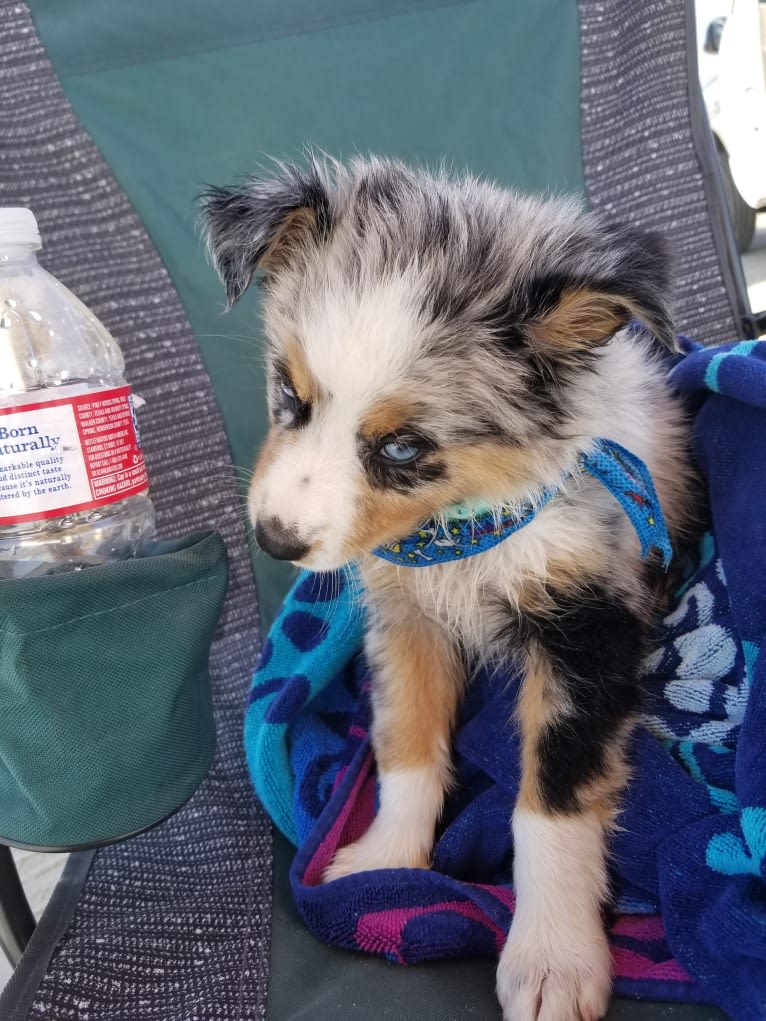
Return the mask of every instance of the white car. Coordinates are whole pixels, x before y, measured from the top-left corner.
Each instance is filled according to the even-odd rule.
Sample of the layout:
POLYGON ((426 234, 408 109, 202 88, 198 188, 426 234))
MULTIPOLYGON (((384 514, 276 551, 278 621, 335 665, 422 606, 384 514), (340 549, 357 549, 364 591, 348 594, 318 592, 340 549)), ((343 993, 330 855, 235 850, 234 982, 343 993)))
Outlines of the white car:
MULTIPOLYGON (((722 177, 739 250, 745 251, 753 239, 756 211, 766 209, 766 0, 732 0, 720 14, 703 25, 703 51, 700 55, 700 75, 705 104, 718 152, 722 177)), ((698 18, 703 8, 703 3, 698 3, 698 18)))

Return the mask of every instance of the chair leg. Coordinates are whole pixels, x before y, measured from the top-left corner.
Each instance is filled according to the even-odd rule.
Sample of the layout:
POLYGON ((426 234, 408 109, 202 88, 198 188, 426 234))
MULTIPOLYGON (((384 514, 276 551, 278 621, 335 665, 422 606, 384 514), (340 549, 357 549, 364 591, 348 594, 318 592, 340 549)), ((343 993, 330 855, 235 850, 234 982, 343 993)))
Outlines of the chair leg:
POLYGON ((35 920, 22 887, 10 849, 0 845, 0 946, 12 967, 16 966, 35 928, 35 920))

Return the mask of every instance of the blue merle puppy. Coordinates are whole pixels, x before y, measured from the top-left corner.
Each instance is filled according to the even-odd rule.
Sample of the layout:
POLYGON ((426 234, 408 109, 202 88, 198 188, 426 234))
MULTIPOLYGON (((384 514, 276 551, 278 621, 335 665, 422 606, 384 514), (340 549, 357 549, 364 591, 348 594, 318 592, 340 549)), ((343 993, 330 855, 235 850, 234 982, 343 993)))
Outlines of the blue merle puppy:
POLYGON ((687 528, 693 491, 684 414, 666 385, 661 351, 676 344, 668 307, 668 259, 657 237, 607 223, 572 199, 540 200, 469 177, 434 176, 389 160, 372 158, 281 167, 274 177, 207 191, 203 204, 210 249, 232 305, 261 271, 271 427, 257 462, 248 501, 257 541, 266 552, 314 571, 332 571, 353 561, 362 575, 369 617, 366 652, 374 671, 372 732, 380 787, 380 811, 365 836, 336 853, 325 881, 370 869, 428 866, 436 825, 451 778, 451 736, 459 701, 477 661, 509 661, 524 676, 514 723, 522 737, 522 779, 512 819, 517 909, 496 977, 505 1021, 594 1021, 606 1012, 610 990, 610 954, 601 914, 607 895, 607 844, 627 776, 626 744, 640 699, 638 671, 646 628, 656 605, 656 568, 643 562, 634 528, 610 492, 574 466, 600 436, 618 442, 641 459, 651 472, 673 540, 687 528), (459 503, 505 510, 537 498, 553 486, 559 491, 526 527, 479 555, 410 570, 373 554, 459 503))

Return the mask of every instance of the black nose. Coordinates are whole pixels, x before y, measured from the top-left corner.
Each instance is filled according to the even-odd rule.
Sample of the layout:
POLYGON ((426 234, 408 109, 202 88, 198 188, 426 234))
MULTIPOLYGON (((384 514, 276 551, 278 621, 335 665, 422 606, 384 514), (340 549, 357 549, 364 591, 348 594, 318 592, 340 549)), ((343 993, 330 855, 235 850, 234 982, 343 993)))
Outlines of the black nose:
POLYGON ((278 517, 273 517, 264 521, 260 519, 256 522, 255 531, 255 537, 260 548, 276 559, 280 560, 299 561, 305 556, 309 549, 309 545, 300 540, 294 528, 285 528, 278 517))

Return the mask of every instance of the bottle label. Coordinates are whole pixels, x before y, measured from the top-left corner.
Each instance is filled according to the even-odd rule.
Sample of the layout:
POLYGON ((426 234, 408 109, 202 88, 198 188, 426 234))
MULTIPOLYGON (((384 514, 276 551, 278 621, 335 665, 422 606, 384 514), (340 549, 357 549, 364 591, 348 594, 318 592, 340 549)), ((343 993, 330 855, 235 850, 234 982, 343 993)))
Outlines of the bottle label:
POLYGON ((130 386, 115 388, 10 408, 0 408, 0 526, 50 518, 86 510, 122 500, 146 490, 149 484, 137 431, 133 399, 130 386))

